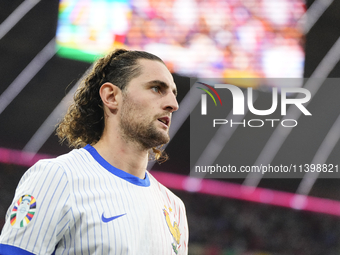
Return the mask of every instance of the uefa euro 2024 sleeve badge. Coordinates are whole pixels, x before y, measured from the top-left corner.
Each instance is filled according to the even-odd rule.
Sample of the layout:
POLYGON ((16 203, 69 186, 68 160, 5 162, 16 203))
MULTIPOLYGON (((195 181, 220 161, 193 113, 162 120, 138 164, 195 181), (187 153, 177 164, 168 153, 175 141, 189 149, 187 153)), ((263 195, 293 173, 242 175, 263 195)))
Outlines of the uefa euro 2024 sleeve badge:
POLYGON ((19 198, 19 200, 15 203, 14 207, 11 212, 10 217, 10 223, 14 228, 18 228, 18 229, 26 226, 32 219, 35 213, 36 209, 36 201, 34 197, 30 195, 23 195, 23 196, 19 198))

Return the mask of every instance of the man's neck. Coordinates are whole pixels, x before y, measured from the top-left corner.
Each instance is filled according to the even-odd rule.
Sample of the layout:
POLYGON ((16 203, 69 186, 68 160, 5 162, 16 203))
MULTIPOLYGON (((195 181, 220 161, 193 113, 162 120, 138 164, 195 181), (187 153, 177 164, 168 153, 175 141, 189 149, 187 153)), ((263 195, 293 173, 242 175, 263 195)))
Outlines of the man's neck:
POLYGON ((108 162, 112 165, 117 168, 133 175, 141 179, 145 179, 145 173, 148 161, 148 151, 142 150, 132 142, 127 142, 120 138, 122 137, 102 137, 98 143, 93 146, 102 157, 108 162))

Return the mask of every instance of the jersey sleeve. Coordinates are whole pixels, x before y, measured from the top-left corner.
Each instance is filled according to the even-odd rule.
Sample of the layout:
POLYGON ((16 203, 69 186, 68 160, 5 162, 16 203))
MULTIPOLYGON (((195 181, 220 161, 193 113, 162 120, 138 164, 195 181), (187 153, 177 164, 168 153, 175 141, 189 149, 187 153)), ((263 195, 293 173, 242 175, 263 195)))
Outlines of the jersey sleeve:
POLYGON ((58 244, 70 226, 72 209, 70 205, 71 203, 69 184, 65 171, 60 165, 48 160, 42 160, 29 169, 23 176, 18 184, 12 204, 10 206, 6 215, 5 224, 2 230, 0 238, 0 255, 15 254, 53 254, 58 244))

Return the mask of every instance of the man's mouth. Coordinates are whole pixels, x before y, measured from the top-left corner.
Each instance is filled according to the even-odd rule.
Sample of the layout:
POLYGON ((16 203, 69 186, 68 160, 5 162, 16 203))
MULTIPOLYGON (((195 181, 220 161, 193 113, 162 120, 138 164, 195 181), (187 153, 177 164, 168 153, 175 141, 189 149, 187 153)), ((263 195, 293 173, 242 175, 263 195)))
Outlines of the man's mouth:
POLYGON ((170 118, 168 117, 161 117, 163 118, 158 118, 158 122, 159 121, 166 125, 167 126, 169 126, 170 118))

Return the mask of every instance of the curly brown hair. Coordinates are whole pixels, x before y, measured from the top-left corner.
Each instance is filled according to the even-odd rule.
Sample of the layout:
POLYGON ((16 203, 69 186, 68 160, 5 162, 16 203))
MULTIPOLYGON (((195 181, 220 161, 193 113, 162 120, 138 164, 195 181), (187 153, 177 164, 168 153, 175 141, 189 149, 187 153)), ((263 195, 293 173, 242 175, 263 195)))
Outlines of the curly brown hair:
MULTIPOLYGON (((56 131, 61 143, 67 140, 69 147, 78 148, 84 147, 87 143, 93 145, 98 142, 102 134, 105 125, 104 120, 103 104, 99 92, 101 85, 108 81, 124 91, 128 83, 134 78, 141 74, 141 67, 136 61, 142 59, 154 60, 165 64, 160 58, 152 54, 142 51, 131 51, 123 49, 116 49, 96 62, 92 70, 82 82, 75 93, 74 98, 74 102, 70 105, 66 114, 58 125, 56 131)), ((164 162, 169 157, 162 151, 161 146, 150 150, 149 156, 154 157, 159 162, 164 162)))

